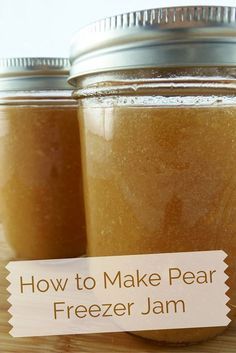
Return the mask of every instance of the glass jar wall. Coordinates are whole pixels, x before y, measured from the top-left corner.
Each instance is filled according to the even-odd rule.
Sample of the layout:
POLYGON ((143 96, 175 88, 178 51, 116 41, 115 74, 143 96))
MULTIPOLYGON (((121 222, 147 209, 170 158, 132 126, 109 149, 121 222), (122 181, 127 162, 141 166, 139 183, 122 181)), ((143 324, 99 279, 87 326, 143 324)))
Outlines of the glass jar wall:
MULTIPOLYGON (((173 89, 171 82, 163 88, 159 78, 155 85, 152 78, 141 84, 128 85, 126 80, 121 88, 121 80, 118 87, 110 82, 106 88, 95 87, 93 97, 86 97, 86 89, 77 92, 79 99, 79 119, 81 123, 81 135, 88 242, 88 256, 105 256, 216 250, 224 250, 228 255, 227 262, 229 266, 232 315, 236 300, 236 266, 235 262, 236 246, 236 196, 235 192, 236 128, 236 109, 234 69, 230 75, 216 81, 214 77, 192 77, 194 84, 180 76, 173 89), (230 84, 224 83, 231 77, 230 84), (112 90, 112 96, 107 92, 112 90)), ((137 332, 138 335, 169 343, 192 343, 210 338, 224 331, 225 327, 219 328, 204 328, 137 332)), ((178 70, 171 70, 170 74, 178 74, 178 70)))

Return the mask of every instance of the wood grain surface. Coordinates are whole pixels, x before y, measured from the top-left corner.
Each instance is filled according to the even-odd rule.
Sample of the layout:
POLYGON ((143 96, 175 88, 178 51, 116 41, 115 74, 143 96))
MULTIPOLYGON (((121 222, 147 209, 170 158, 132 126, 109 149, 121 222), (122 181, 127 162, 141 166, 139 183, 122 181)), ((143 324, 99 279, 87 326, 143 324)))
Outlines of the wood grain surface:
POLYGON ((226 331, 224 335, 219 336, 213 340, 206 342, 202 344, 185 347, 167 347, 159 346, 154 342, 137 337, 128 333, 99 334, 85 335, 58 336, 26 338, 12 338, 9 334, 10 326, 8 323, 10 316, 8 313, 9 304, 6 299, 8 295, 6 290, 8 283, 6 279, 7 273, 5 266, 9 260, 13 259, 10 250, 6 243, 0 230, 0 353, 84 353, 88 352, 95 353, 110 353, 114 352, 145 353, 153 352, 166 353, 236 353, 236 321, 235 319, 230 328, 226 331))

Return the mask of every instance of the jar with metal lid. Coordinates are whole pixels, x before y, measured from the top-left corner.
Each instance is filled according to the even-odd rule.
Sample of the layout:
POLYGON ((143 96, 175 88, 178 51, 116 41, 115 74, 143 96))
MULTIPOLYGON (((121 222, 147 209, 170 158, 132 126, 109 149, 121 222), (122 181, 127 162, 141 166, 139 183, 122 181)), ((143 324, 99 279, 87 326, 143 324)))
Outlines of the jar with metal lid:
POLYGON ((64 58, 9 58, 0 60, 0 206, 0 214, 1 232, 5 237, 18 258, 31 259, 38 259, 74 257, 84 254, 85 250, 85 224, 81 172, 79 127, 77 120, 75 102, 71 96, 71 88, 66 81, 69 71, 69 60, 64 58))
MULTIPOLYGON (((222 250, 228 254, 227 262, 229 266, 230 304, 231 310, 236 303, 236 135, 236 9, 227 7, 184 7, 180 8, 156 9, 133 12, 101 20, 79 31, 72 44, 70 81, 76 88, 73 96, 77 98, 81 132, 81 140, 88 246, 88 256, 102 256, 222 250)), ((168 343, 183 344, 206 340, 222 332, 226 327, 205 327, 173 330, 145 331, 136 333, 141 336, 168 343)))

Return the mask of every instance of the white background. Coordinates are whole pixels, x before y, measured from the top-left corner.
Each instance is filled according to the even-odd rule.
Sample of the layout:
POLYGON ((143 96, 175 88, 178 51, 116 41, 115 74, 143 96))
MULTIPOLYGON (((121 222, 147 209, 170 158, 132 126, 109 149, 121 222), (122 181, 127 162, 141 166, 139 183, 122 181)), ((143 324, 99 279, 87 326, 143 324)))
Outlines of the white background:
POLYGON ((211 5, 236 6, 236 0, 203 0, 199 1, 195 0, 115 0, 0 0, 0 57, 44 56, 68 56, 70 38, 80 27, 100 18, 124 12, 146 8, 174 6, 179 5, 211 5))

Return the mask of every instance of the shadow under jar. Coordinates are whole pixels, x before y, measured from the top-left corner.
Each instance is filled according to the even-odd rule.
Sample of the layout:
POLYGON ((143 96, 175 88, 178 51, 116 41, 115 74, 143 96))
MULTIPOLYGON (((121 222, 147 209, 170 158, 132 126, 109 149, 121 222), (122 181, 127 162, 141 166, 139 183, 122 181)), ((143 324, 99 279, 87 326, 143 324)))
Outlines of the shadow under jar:
POLYGON ((66 81, 69 71, 69 60, 61 58, 18 58, 14 59, 2 59, 0 63, 0 205, 0 220, 4 234, 9 244, 14 251, 17 258, 32 259, 47 259, 79 256, 85 254, 85 222, 81 173, 79 129, 76 111, 75 102, 71 97, 71 89, 66 81))
MULTIPOLYGON (((235 9, 219 7, 157 9, 126 14, 103 20, 80 31, 74 41, 71 52, 72 67, 70 81, 76 88, 74 95, 78 101, 78 112, 80 121, 88 247, 88 256, 103 256, 186 252, 210 250, 223 250, 228 254, 230 299, 231 317, 236 303, 236 96, 236 32, 235 9)), ((209 339, 224 331, 226 327, 207 327, 190 329, 143 331, 136 332, 137 335, 170 344, 189 344, 209 339)))

